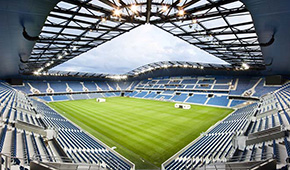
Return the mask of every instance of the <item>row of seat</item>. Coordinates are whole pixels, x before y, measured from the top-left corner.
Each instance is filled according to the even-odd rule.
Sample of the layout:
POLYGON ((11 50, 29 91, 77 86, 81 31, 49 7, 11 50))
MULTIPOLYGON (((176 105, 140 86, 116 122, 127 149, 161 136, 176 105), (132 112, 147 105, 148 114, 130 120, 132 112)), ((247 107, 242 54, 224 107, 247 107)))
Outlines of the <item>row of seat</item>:
MULTIPOLYGON (((0 152, 7 153, 11 153, 12 159, 12 165, 23 169, 28 168, 29 164, 32 159, 36 159, 39 161, 59 162, 64 160, 57 159, 61 153, 54 140, 50 140, 36 133, 39 129, 34 132, 15 128, 15 124, 18 121, 33 125, 28 128, 33 128, 36 126, 40 126, 46 129, 54 129, 57 134, 56 139, 65 151, 69 151, 73 155, 78 155, 78 157, 75 156, 70 157, 76 160, 80 160, 81 163, 94 163, 91 159, 87 159, 93 155, 79 155, 78 152, 92 152, 98 159, 102 159, 102 166, 112 169, 131 169, 134 165, 121 158, 109 150, 109 148, 102 144, 97 140, 82 131, 77 127, 43 103, 29 98, 24 94, 12 88, 9 88, 0 83, 0 100, 2 104, 1 114, 3 118, 0 124, 0 152)), ((67 156, 71 156, 68 153, 67 156)))
POLYGON ((132 90, 136 84, 138 82, 98 82, 86 81, 82 82, 76 81, 36 81, 30 80, 32 81, 25 81, 23 85, 24 86, 15 86, 15 88, 24 92, 28 94, 31 93, 50 93, 65 92, 69 92, 73 91, 74 92, 95 91, 100 91, 121 90, 132 90))
POLYGON ((223 120, 209 130, 197 140, 192 144, 178 153, 175 158, 168 161, 164 163, 164 168, 170 170, 177 169, 192 169, 203 166, 205 164, 209 164, 213 160, 218 161, 224 161, 228 157, 229 157, 232 151, 233 147, 232 141, 233 137, 243 133, 247 128, 250 121, 249 118, 256 112, 257 106, 257 102, 240 109, 238 109, 232 113, 223 120))
POLYGON ((34 105, 37 111, 38 112, 43 115, 43 120, 46 126, 49 128, 55 129, 57 132, 57 140, 61 147, 65 150, 67 154, 74 162, 93 163, 98 163, 89 157, 91 156, 83 153, 88 152, 94 152, 99 155, 97 159, 101 159, 100 156, 106 157, 106 154, 110 154, 111 160, 119 162, 114 164, 112 161, 107 161, 103 160, 101 165, 105 167, 109 167, 112 169, 118 169, 120 166, 123 169, 131 169, 132 165, 128 163, 114 154, 106 147, 74 125, 68 121, 63 117, 47 106, 43 103, 33 100, 34 105))

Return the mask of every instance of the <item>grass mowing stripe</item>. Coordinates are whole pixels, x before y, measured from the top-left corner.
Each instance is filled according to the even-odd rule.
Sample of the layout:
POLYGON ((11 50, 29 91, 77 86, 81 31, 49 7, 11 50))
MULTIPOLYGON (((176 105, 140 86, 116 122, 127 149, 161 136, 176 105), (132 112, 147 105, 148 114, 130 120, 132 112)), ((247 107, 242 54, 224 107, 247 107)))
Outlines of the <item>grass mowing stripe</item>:
MULTIPOLYGON (((123 135, 128 135, 125 133, 121 133, 125 131, 131 133, 135 133, 142 130, 141 128, 135 127, 134 128, 134 129, 129 128, 124 126, 119 126, 119 123, 122 123, 122 121, 115 120, 111 120, 108 118, 110 118, 109 116, 105 116, 105 119, 103 119, 99 121, 95 120, 94 123, 103 124, 114 129, 120 134, 123 135)), ((160 137, 159 136, 151 132, 146 132, 150 134, 142 133, 137 133, 140 134, 140 137, 150 140, 152 140, 152 138, 151 137, 155 135, 156 137, 160 137)), ((81 115, 82 119, 86 119, 99 118, 99 117, 94 116, 94 114, 89 113, 86 115, 81 115)), ((158 145, 159 145, 159 141, 156 141, 155 144, 158 145)), ((74 106, 72 107, 70 107, 69 110, 73 110, 74 106)), ((138 142, 137 139, 136 142, 138 142)), ((130 125, 129 123, 128 125, 130 125)), ((164 139, 166 139, 165 137, 164 139)))
MULTIPOLYGON (((125 130, 126 130, 129 132, 134 133, 138 131, 142 131, 142 129, 135 126, 134 129, 135 130, 131 130, 130 128, 123 128, 126 126, 120 127, 122 126, 118 126, 118 123, 122 123, 122 121, 118 121, 117 119, 113 119, 112 121, 107 121, 110 120, 111 116, 103 116, 106 118, 99 121, 98 122, 98 118, 102 118, 102 117, 94 115, 94 114, 86 112, 89 114, 85 115, 82 115, 83 119, 90 118, 90 119, 95 118, 95 120, 94 122, 102 124, 104 124, 106 123, 115 128, 116 128, 116 131, 122 135, 127 135, 121 132, 125 130)), ((146 132, 150 134, 142 133, 138 133, 140 137, 145 138, 149 140, 152 140, 152 139, 151 137, 155 135, 156 139, 155 137, 156 141, 153 137, 153 140, 157 146, 158 144, 159 146, 160 140, 167 142, 166 140, 169 138, 163 138, 159 136, 157 132, 152 132, 154 131, 148 132, 148 131, 146 132), (157 140, 158 136, 160 138, 157 140)), ((78 110, 78 106, 74 105, 73 105, 69 108, 66 109, 73 110, 75 109, 78 110)), ((126 123, 126 125, 131 125, 131 123, 126 123)), ((121 118, 119 115, 118 119, 121 118)), ((65 107, 64 105, 61 106, 65 107)), ((84 112, 86 110, 85 108, 84 112)), ((126 117, 128 117, 127 115, 126 117)), ((152 125, 151 123, 150 125, 152 125)), ((137 140, 136 142, 138 142, 137 140)))
POLYGON ((155 165, 159 167, 167 159, 185 146, 197 137, 204 131, 230 113, 231 109, 192 105, 190 110, 174 109, 174 103, 140 99, 128 98, 114 97, 107 99, 106 103, 97 103, 95 99, 60 102, 54 102, 49 104, 65 116, 102 141, 110 146, 117 146, 117 151, 130 160, 135 163, 137 169, 154 169, 155 165))

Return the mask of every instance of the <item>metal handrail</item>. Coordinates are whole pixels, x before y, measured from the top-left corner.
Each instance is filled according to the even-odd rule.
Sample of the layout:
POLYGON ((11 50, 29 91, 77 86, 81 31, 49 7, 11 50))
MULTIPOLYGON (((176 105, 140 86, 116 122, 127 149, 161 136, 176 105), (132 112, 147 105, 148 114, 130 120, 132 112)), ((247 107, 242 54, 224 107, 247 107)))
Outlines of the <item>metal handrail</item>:
MULTIPOLYGON (((60 156, 41 155, 35 155, 35 153, 32 157, 28 158, 30 161, 34 161, 46 164, 48 163, 52 163, 67 164, 76 165, 77 168, 76 169, 83 167, 87 167, 87 169, 93 169, 104 170, 108 168, 106 166, 102 166, 103 164, 99 162, 97 164, 89 163, 73 163, 74 159, 72 158, 60 156), (47 160, 53 160, 51 161, 45 161, 47 160)), ((0 153, 0 170, 2 170, 3 163, 1 158, 5 157, 4 158, 4 169, 11 169, 11 163, 16 159, 25 161, 28 159, 26 158, 11 156, 11 153, 0 153)), ((100 157, 104 157, 108 158, 111 163, 114 159, 111 157, 106 156, 97 154, 99 158, 100 157)), ((118 162, 114 161, 115 165, 116 163, 118 167, 118 169, 120 169, 120 165, 118 162)))
MULTIPOLYGON (((271 159, 269 158, 275 159, 275 155, 272 153, 268 153, 264 154, 259 154, 254 157, 256 159, 251 160, 248 159, 251 158, 251 155, 249 155, 242 158, 245 159, 249 160, 248 162, 250 162, 254 161, 259 160, 260 157, 261 159, 260 158, 261 161, 263 157, 263 160, 271 159)), ((241 162, 239 159, 242 157, 240 156, 233 156, 231 157, 226 159, 226 162, 241 162)))

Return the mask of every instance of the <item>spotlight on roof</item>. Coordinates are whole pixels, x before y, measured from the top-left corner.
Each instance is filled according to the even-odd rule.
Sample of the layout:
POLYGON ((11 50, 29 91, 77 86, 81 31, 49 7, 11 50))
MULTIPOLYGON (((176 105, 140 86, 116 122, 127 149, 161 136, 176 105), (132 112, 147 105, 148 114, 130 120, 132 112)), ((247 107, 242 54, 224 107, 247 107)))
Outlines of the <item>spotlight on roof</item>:
POLYGON ((242 63, 242 68, 246 70, 248 70, 250 68, 248 64, 246 63, 242 63))
POLYGON ((60 53, 58 56, 58 59, 62 59, 63 57, 60 53))
POLYGON ((117 80, 121 80, 126 79, 129 77, 126 75, 112 75, 110 76, 106 76, 106 78, 114 79, 117 80))
POLYGON ((133 13, 137 13, 138 11, 137 12, 137 7, 134 3, 133 6, 132 4, 130 8, 133 13))
POLYGON ((166 65, 161 66, 164 68, 168 68, 168 65, 164 64, 166 65))
POLYGON ((47 67, 51 65, 50 63, 46 63, 45 67, 46 66, 47 67))
POLYGON ((178 12, 179 17, 180 16, 183 16, 185 13, 186 12, 182 9, 181 8, 178 12))
POLYGON ((69 54, 68 53, 67 51, 64 51, 64 54, 65 56, 69 54))
POLYGON ((119 17, 121 14, 122 13, 120 9, 115 9, 113 12, 114 15, 119 17))
POLYGON ((33 74, 35 75, 39 75, 39 72, 38 71, 34 71, 33 74))
POLYGON ((101 22, 104 22, 102 23, 106 22, 106 18, 103 17, 101 20, 101 22))
POLYGON ((162 6, 162 10, 160 11, 165 12, 168 10, 168 6, 164 5, 162 6))
POLYGON ((77 49, 76 45, 75 47, 74 45, 72 48, 72 51, 76 51, 77 49))
POLYGON ((195 24, 197 23, 197 19, 192 19, 192 23, 195 24))
POLYGON ((43 69, 44 68, 42 68, 41 68, 36 71, 40 73, 43 69))

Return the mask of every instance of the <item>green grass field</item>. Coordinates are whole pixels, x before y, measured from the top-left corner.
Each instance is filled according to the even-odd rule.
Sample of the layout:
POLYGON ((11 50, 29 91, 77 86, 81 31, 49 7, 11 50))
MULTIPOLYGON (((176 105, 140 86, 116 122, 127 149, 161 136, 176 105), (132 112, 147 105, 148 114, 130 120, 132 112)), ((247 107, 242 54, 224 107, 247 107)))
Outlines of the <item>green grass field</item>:
POLYGON ((48 103, 50 106, 63 115, 111 147, 116 146, 116 151, 131 161, 136 164, 136 169, 158 169, 162 163, 199 136, 201 132, 205 132, 208 128, 229 114, 233 110, 230 109, 196 105, 192 105, 190 110, 177 109, 173 107, 175 103, 151 100, 120 97, 107 98, 105 103, 97 103, 95 99, 87 100, 81 100, 57 102, 48 103))

